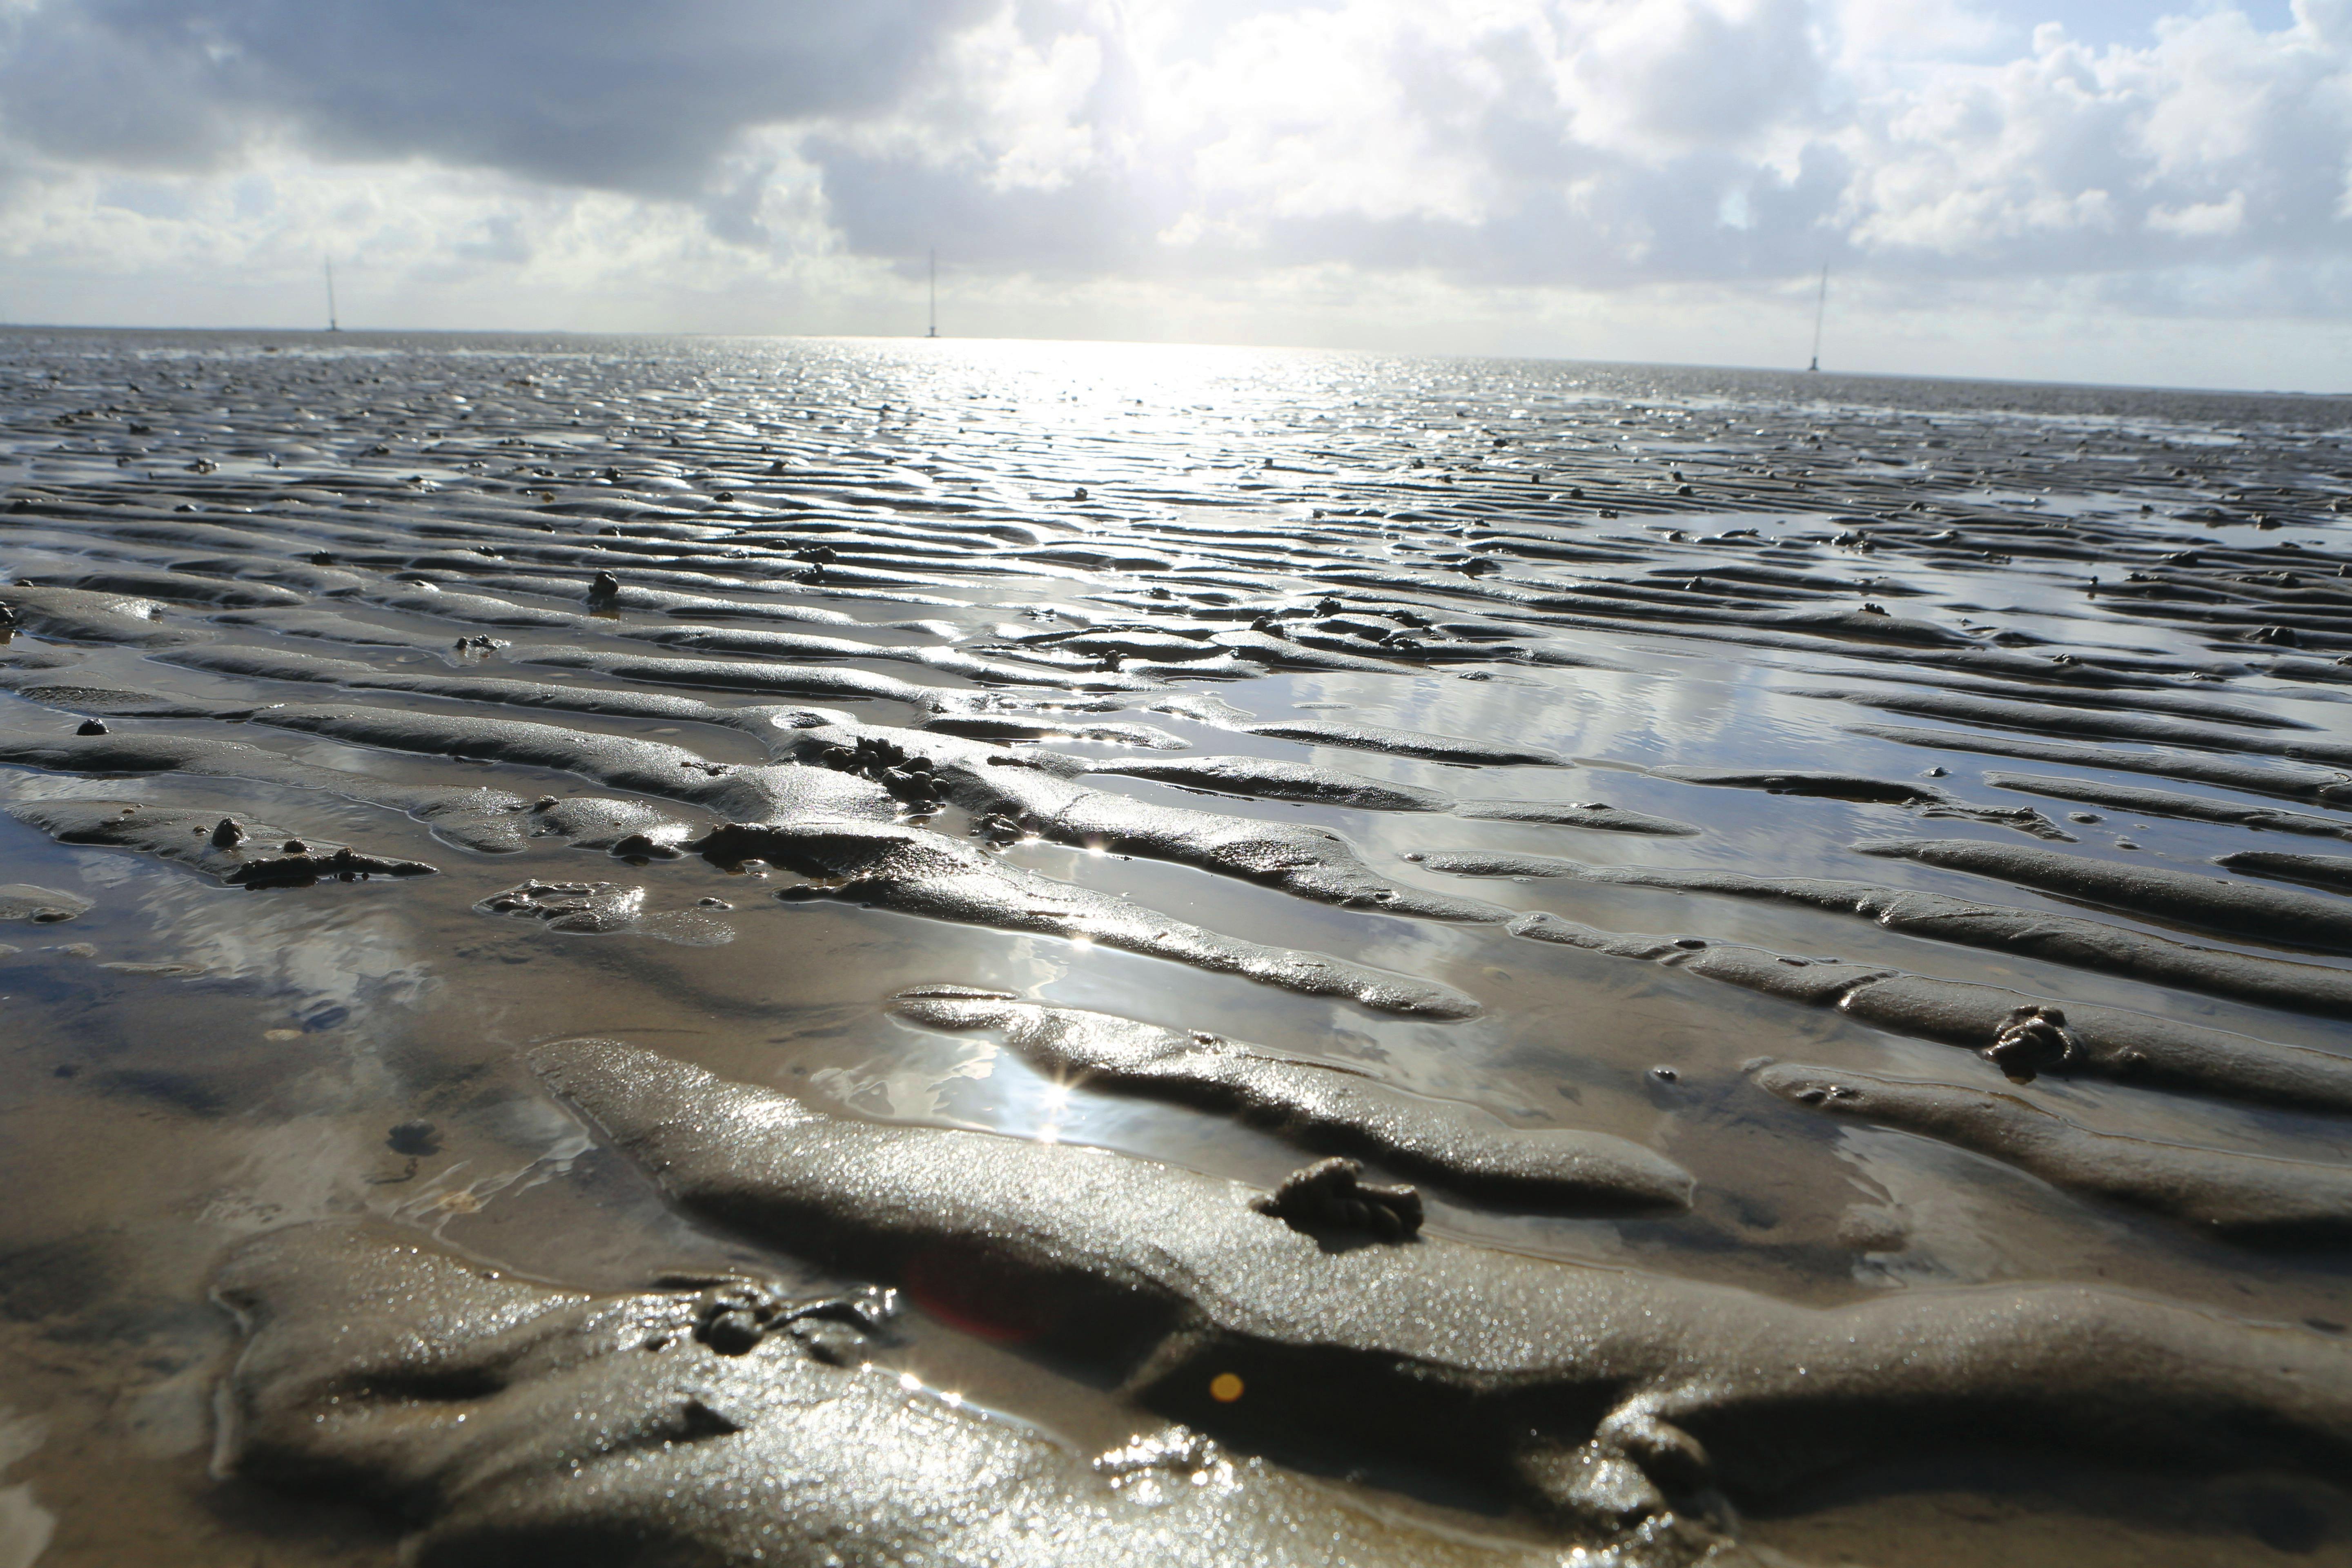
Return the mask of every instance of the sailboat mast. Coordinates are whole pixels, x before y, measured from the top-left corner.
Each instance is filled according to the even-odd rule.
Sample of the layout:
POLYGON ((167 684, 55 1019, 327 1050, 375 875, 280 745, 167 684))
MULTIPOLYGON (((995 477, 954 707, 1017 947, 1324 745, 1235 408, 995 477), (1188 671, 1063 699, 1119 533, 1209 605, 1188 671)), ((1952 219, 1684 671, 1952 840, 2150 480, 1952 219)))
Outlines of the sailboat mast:
POLYGON ((929 326, 926 337, 936 339, 938 335, 937 320, 937 260, 936 248, 929 251, 929 326))
POLYGON ((1809 372, 1818 373, 1823 322, 1825 315, 1826 294, 1829 268, 1825 262, 1822 273, 1817 301, 1816 327, 1809 372))
POLYGON ((326 289, 330 317, 329 331, 339 331, 332 273, 331 258, 324 258, 324 265, 326 289))

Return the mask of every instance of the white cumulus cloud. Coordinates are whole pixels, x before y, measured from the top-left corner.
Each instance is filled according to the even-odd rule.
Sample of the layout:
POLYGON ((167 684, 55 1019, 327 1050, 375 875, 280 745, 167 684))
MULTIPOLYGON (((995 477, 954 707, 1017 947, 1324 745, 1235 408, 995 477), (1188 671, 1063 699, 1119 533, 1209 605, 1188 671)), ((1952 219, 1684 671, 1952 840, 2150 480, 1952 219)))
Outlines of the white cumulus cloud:
MULTIPOLYGON (((1852 321, 2034 300, 2142 323, 2298 321, 2317 355, 2352 311, 2352 0, 2186 0, 2132 26, 2087 27, 2080 1, 1786 0, 719 0, 646 6, 614 0, 7 0, 0 5, 0 314, 29 319, 237 321, 336 254, 383 321, 898 330, 906 282, 939 247, 962 299, 1000 330, 1052 331, 1129 312, 1218 330, 1397 343, 1506 308, 1563 327, 1537 346, 1577 353, 1603 300, 1654 323, 1664 300, 1722 324, 1730 358, 1754 321, 1788 312, 1826 263, 1852 321)), ((2262 379, 2243 364, 2206 378, 2262 379)))

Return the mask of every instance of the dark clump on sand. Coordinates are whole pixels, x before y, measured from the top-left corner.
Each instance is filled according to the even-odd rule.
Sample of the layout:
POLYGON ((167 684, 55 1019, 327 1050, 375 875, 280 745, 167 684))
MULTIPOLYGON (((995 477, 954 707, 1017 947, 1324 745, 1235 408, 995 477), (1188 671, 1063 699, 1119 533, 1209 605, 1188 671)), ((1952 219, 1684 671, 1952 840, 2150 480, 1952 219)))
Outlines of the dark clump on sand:
POLYGON ((65 843, 129 849, 183 864, 247 889, 310 886, 321 881, 351 881, 382 876, 406 878, 434 874, 436 868, 421 862, 387 858, 238 816, 157 809, 139 803, 110 800, 79 801, 14 807, 11 815, 65 843))

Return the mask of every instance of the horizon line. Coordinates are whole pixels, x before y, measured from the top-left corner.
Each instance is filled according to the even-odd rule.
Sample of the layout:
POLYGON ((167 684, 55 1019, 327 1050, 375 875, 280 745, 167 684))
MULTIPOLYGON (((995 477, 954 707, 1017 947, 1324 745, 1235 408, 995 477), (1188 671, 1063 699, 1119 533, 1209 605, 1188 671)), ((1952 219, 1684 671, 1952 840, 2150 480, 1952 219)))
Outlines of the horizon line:
POLYGON ((1606 359, 1561 354, 1499 354, 1461 351, 1347 348, 1320 345, 1073 337, 929 337, 919 334, 629 329, 261 326, 178 326, 0 321, 0 332, 136 332, 271 335, 331 338, 344 343, 364 336, 422 336, 587 337, 636 339, 789 340, 964 344, 1058 343, 1133 348, 1223 349, 1243 352, 1313 353, 1719 371, 1835 379, 2032 387, 2096 391, 2146 392, 2326 401, 2352 401, 2352 390, 2317 392, 2292 389, 2037 379, 1972 374, 1853 370, 1808 371, 1801 367, 1767 364, 1730 364, 1702 361, 1606 359))

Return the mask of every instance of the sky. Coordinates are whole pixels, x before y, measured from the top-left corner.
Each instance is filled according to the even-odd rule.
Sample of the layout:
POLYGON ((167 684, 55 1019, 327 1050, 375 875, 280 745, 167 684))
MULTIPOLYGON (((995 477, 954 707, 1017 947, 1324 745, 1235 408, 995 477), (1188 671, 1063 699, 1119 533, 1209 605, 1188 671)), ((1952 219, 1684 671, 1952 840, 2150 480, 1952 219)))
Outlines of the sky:
POLYGON ((2352 0, 0 0, 0 322, 107 325, 317 327, 330 258, 346 328, 919 335, 936 248, 941 331, 958 337, 1096 338, 1801 367, 1811 352, 1822 268, 1830 270, 1822 359, 1833 371, 2352 392, 2352 0))

